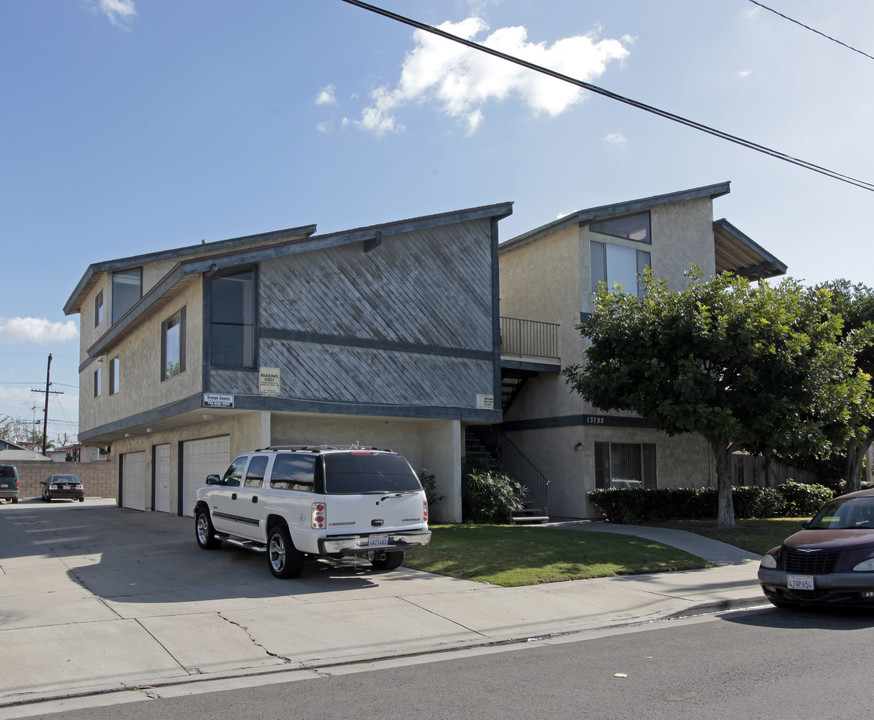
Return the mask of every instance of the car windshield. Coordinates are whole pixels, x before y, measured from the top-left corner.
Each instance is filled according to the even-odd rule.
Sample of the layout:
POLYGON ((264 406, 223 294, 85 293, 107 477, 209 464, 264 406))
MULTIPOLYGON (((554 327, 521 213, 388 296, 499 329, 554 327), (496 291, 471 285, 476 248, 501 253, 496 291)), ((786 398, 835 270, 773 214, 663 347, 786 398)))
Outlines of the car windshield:
POLYGON ((335 494, 350 494, 392 492, 415 492, 421 490, 421 486, 416 475, 404 458, 398 455, 353 452, 349 453, 328 454, 324 457, 325 465, 325 492, 335 494))
POLYGON ((808 524, 808 529, 840 529, 863 528, 874 528, 874 496, 834 500, 826 505, 808 524))

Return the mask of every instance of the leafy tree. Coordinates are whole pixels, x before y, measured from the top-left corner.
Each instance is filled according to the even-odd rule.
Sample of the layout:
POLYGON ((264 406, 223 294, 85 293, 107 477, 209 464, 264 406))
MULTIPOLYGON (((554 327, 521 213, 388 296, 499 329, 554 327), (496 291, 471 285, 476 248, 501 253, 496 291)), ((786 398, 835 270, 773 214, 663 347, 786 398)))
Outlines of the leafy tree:
MULTIPOLYGON (((863 284, 851 284, 846 278, 822 284, 817 288, 832 293, 833 303, 843 319, 843 332, 845 336, 869 332, 871 326, 874 322, 874 290, 863 284)), ((869 404, 858 406, 858 412, 848 421, 856 426, 857 432, 846 446, 846 458, 844 476, 847 491, 859 490, 860 483, 862 463, 874 439, 874 412, 869 404)), ((854 373, 870 376, 874 376, 874 345, 869 344, 856 352, 854 373)))
POLYGON ((715 459, 718 491, 718 525, 725 529, 735 525, 730 473, 732 452, 744 450, 754 454, 794 454, 827 455, 835 442, 846 444, 858 431, 846 421, 855 413, 869 410, 868 376, 853 372, 855 351, 870 339, 865 333, 842 337, 842 319, 832 311, 831 294, 821 290, 809 291, 790 278, 776 285, 756 284, 730 274, 722 274, 705 283, 698 268, 692 268, 688 290, 672 291, 648 270, 641 278, 643 293, 638 297, 602 285, 596 293, 596 313, 578 329, 590 341, 584 365, 573 365, 562 371, 567 383, 593 405, 604 410, 632 411, 670 435, 698 431, 709 443, 715 459))

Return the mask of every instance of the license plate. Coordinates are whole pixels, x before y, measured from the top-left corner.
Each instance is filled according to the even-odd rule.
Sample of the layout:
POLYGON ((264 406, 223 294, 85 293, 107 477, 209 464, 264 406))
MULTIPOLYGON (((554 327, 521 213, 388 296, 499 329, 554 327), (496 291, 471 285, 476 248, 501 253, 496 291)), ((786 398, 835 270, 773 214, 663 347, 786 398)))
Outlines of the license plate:
POLYGON ((369 547, 384 547, 388 545, 388 537, 385 533, 380 535, 371 535, 369 538, 369 547))
POLYGON ((787 576, 787 588, 794 590, 814 590, 814 576, 793 576, 787 576))

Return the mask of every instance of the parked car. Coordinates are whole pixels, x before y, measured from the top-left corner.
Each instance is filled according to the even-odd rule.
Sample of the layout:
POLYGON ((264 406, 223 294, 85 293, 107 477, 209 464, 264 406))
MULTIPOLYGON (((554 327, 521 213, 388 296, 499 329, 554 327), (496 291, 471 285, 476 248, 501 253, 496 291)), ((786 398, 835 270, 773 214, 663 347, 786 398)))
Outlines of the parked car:
POLYGON ((766 598, 777 607, 791 607, 813 604, 874 606, 874 490, 866 490, 840 496, 826 504, 812 519, 804 524, 804 529, 786 539, 781 546, 774 548, 764 555, 757 575, 766 598))
POLYGON ((84 486, 76 475, 70 474, 53 474, 47 480, 41 481, 42 491, 42 501, 49 502, 54 499, 69 499, 84 502, 85 498, 84 486))
POLYGON ((0 500, 9 500, 13 503, 17 503, 19 495, 19 478, 17 468, 13 465, 4 464, 0 466, 0 500))
POLYGON ((266 553, 270 570, 279 579, 299 576, 306 557, 340 558, 354 555, 370 562, 375 569, 393 570, 402 564, 406 550, 429 544, 427 499, 417 475, 403 457, 391 451, 353 447, 324 447, 272 448, 246 453, 235 459, 223 476, 209 475, 206 486, 198 489, 195 509, 195 537, 201 549, 214 549, 224 542, 266 553))

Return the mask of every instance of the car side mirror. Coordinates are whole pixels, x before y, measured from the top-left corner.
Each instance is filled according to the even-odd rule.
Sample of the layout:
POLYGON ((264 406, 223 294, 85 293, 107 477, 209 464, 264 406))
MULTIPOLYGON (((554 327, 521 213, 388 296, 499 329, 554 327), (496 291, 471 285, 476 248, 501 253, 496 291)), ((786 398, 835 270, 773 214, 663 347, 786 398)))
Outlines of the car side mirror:
POLYGON ((220 476, 215 474, 207 475, 206 481, 206 485, 219 485, 221 481, 220 480, 220 476))

